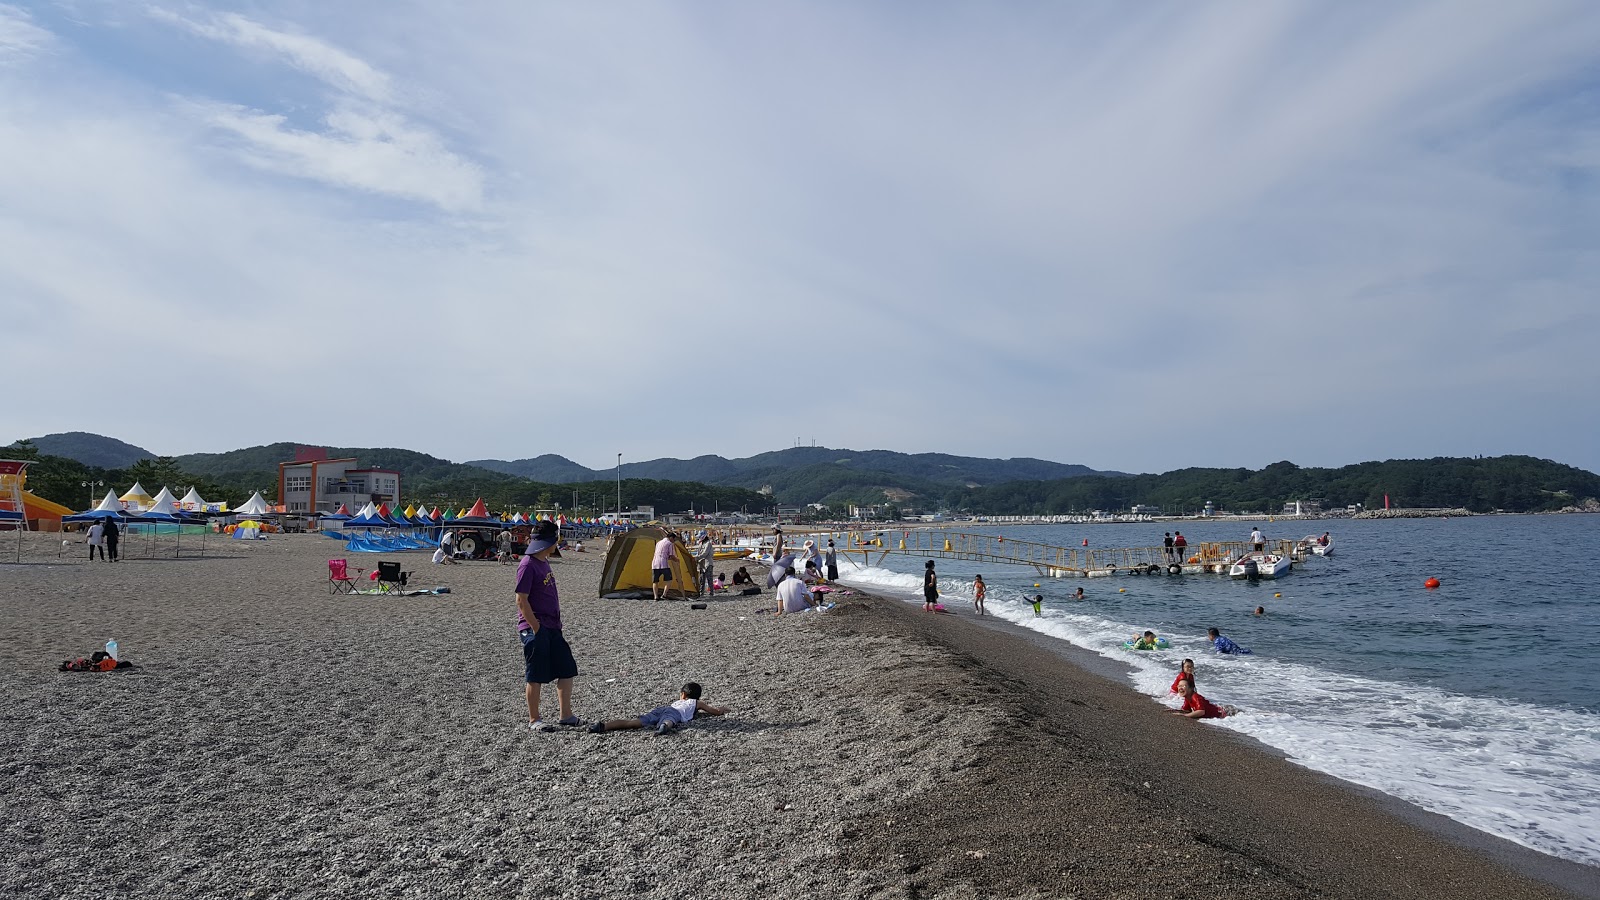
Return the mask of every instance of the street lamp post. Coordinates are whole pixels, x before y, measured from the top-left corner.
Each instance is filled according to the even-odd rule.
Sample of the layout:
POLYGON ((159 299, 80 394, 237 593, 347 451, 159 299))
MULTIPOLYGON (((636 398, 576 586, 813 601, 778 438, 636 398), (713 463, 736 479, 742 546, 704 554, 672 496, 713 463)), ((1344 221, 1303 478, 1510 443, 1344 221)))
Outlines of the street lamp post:
POLYGON ((617 523, 620 523, 621 507, 620 478, 620 470, 622 458, 622 454, 618 452, 617 457, 616 484, 617 496, 616 505, 617 523))
POLYGON ((98 487, 106 485, 104 481, 96 480, 80 481, 80 486, 86 488, 88 493, 89 503, 87 508, 92 510, 95 506, 95 494, 98 487))

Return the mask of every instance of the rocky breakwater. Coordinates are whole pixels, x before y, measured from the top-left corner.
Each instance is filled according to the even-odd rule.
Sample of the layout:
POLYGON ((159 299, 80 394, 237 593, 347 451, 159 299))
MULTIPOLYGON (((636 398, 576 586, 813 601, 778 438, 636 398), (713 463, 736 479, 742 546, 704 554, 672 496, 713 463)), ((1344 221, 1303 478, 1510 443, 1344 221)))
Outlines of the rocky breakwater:
POLYGON ((1356 514, 1351 518, 1360 519, 1426 518, 1435 517, 1464 517, 1478 514, 1464 508, 1394 508, 1384 509, 1365 510, 1356 514))

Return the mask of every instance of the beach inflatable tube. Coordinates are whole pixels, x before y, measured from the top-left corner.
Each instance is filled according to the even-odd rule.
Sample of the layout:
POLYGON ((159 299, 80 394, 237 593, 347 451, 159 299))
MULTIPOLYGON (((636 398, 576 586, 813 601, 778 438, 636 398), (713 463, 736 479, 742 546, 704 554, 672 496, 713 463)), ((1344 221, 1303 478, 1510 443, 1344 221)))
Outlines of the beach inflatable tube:
POLYGON ((1131 640, 1123 642, 1122 648, 1128 650, 1134 650, 1147 651, 1152 649, 1159 650, 1165 650, 1170 649, 1170 645, 1166 638, 1158 637, 1153 648, 1147 647, 1140 648, 1135 646, 1135 641, 1131 640))

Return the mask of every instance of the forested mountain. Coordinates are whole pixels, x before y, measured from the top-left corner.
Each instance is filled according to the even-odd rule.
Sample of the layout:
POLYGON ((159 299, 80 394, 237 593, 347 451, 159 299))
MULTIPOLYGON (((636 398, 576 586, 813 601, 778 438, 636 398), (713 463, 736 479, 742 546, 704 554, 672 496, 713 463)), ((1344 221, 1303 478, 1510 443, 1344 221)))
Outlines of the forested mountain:
POLYGON ((145 459, 153 459, 156 455, 142 448, 117 439, 87 432, 68 432, 41 436, 30 439, 30 443, 42 454, 74 459, 86 465, 107 468, 123 468, 145 459))
POLYGON ((1197 513, 1208 500, 1220 509, 1274 513, 1290 500, 1322 500, 1325 508, 1341 509, 1357 503, 1380 509, 1387 493, 1393 506, 1463 508, 1478 512, 1528 512, 1558 509, 1600 496, 1600 475, 1528 455, 1490 458, 1443 458, 1366 462, 1334 469, 1301 468, 1286 460, 1257 471, 1245 469, 1183 469, 1159 475, 1140 475, 1117 478, 1089 477, 1047 481, 1021 481, 964 491, 946 497, 950 507, 982 514, 1060 514, 1093 510, 1125 510, 1135 504, 1152 504, 1171 514, 1197 513))
MULTIPOLYGON (((935 504, 952 490, 1015 480, 1055 479, 1089 475, 1119 476, 1082 466, 1029 458, 983 459, 932 453, 912 454, 880 450, 860 451, 800 446, 735 460, 709 454, 687 460, 668 458, 622 464, 622 476, 744 487, 755 490, 767 489, 786 503, 878 503, 886 499, 913 500, 918 507, 935 504)), ((590 470, 561 456, 547 455, 529 459, 510 461, 487 459, 468 464, 545 481, 581 482, 614 479, 616 470, 590 470)))

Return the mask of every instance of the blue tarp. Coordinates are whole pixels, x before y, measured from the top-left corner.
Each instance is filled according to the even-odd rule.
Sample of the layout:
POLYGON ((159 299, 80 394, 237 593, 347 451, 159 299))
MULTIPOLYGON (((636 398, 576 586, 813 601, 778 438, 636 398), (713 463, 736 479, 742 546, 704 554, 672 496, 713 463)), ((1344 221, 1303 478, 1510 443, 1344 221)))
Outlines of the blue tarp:
POLYGON ((427 538, 413 535, 396 534, 392 535, 376 535, 368 534, 352 534, 347 537, 346 550, 350 552, 392 552, 414 550, 428 550, 437 546, 437 542, 430 542, 427 538))

